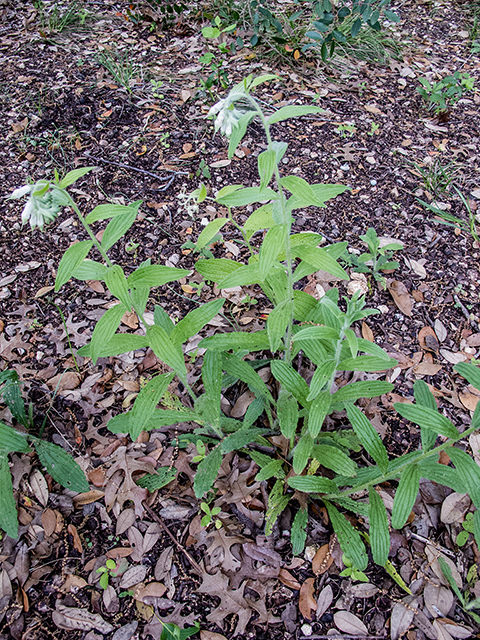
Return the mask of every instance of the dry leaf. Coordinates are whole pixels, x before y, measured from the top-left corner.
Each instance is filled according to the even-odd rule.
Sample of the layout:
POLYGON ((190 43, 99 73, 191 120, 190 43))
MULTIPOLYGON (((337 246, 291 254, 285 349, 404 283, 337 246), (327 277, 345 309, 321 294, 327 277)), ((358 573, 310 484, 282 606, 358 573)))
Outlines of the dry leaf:
POLYGON ((315 575, 320 575, 326 572, 330 567, 333 562, 333 558, 330 553, 330 548, 328 543, 321 546, 316 553, 312 561, 312 570, 315 575))
POLYGON ((443 523, 448 524, 458 523, 462 521, 465 514, 469 509, 471 502, 470 497, 466 494, 461 494, 453 492, 445 499, 442 505, 440 518, 443 523))
POLYGON ((16 122, 11 124, 14 133, 19 133, 21 132, 27 127, 28 123, 28 119, 26 116, 22 121, 16 122))
POLYGON ((160 598, 164 595, 167 589, 162 583, 158 582, 151 582, 141 588, 136 590, 134 595, 135 599, 140 601, 147 605, 151 605, 155 604, 155 599, 160 598))
POLYGON ((45 507, 48 501, 49 493, 47 483, 43 475, 40 470, 36 469, 31 474, 29 480, 30 485, 33 492, 38 501, 45 507))
POLYGON ((66 594, 69 593, 76 593, 78 590, 83 588, 88 585, 87 581, 79 576, 72 574, 67 574, 65 581, 61 587, 60 587, 59 591, 66 594))
POLYGON ((67 630, 78 629, 85 631, 93 629, 100 631, 104 635, 112 632, 115 628, 103 619, 99 614, 93 614, 85 609, 66 607, 58 604, 57 610, 52 613, 52 619, 54 623, 58 628, 67 630))
POLYGON ((225 636, 222 635, 217 633, 206 630, 201 630, 200 633, 200 640, 226 640, 225 636))
POLYGON ((447 616, 454 602, 454 596, 450 589, 442 586, 437 586, 429 582, 426 583, 423 595, 425 606, 434 618, 441 616, 447 616))
POLYGON ((442 572, 438 558, 441 557, 447 563, 451 570, 453 578, 460 589, 464 588, 461 576, 455 564, 451 559, 441 552, 431 544, 426 544, 425 548, 425 552, 432 570, 440 581, 442 585, 448 587, 448 582, 442 572))
POLYGON ((375 115, 383 115, 383 112, 378 108, 372 105, 365 105, 365 110, 375 115))
POLYGON ((368 629, 360 619, 349 611, 342 611, 335 612, 334 617, 334 622, 339 630, 349 634, 357 636, 368 635, 368 629))
POLYGON ((81 376, 76 372, 66 372, 57 375, 47 381, 47 385, 51 388, 59 392, 66 390, 72 390, 76 388, 80 384, 81 380, 81 376))
POLYGON ((107 551, 106 555, 107 557, 115 560, 119 558, 128 557, 133 553, 134 549, 133 549, 129 547, 117 547, 107 551))
POLYGON ((356 598, 361 598, 361 599, 373 597, 379 590, 375 585, 368 583, 358 583, 360 584, 350 586, 349 592, 356 598))
POLYGON ((313 615, 312 611, 316 611, 317 603, 314 598, 313 595, 315 591, 315 578, 308 578, 301 586, 300 590, 299 599, 299 609, 301 613, 305 619, 312 620, 313 615))
POLYGON ((438 353, 439 345, 437 337, 435 333, 431 327, 425 326, 419 331, 418 336, 418 340, 421 347, 423 349, 437 353, 438 353))
POLYGON ((73 539, 73 545, 75 549, 79 554, 83 553, 83 549, 81 540, 76 528, 73 524, 69 524, 67 528, 68 534, 69 532, 73 539))
POLYGON ((127 589, 144 581, 147 574, 148 567, 145 565, 134 565, 128 569, 122 577, 120 584, 120 588, 127 589))
POLYGON ((404 284, 397 280, 388 280, 387 283, 387 287, 393 298, 395 303, 401 312, 408 317, 412 317, 412 300, 404 284))
POLYGON ((476 347, 480 346, 480 333, 476 333, 467 337, 466 341, 468 345, 472 347, 476 347))
POLYGON ((210 167, 213 168, 220 168, 228 166, 231 164, 231 160, 229 159, 221 159, 223 160, 216 161, 210 164, 210 167))
POLYGON ((418 599, 414 599, 410 595, 403 600, 408 605, 409 609, 402 603, 396 603, 392 610, 390 622, 390 630, 391 640, 398 640, 408 629, 413 621, 415 604, 418 599))
POLYGON ((91 503, 101 499, 105 495, 103 491, 97 490, 90 490, 90 491, 76 495, 73 499, 73 503, 75 507, 83 506, 83 505, 91 503))
POLYGON ((469 627, 463 626, 458 624, 454 621, 450 619, 446 618, 440 618, 436 621, 443 626, 450 636, 462 639, 471 637, 473 634, 473 630, 469 627))
POLYGON ((117 519, 116 528, 116 535, 118 536, 124 533, 131 526, 135 523, 136 517, 134 509, 124 509, 120 514, 117 519))
POLYGON ((321 592, 319 595, 317 603, 316 615, 317 621, 321 618, 328 609, 333 601, 333 591, 331 585, 327 585, 321 592))
POLYGON ((444 342, 448 334, 447 330, 443 323, 438 319, 436 319, 434 323, 434 327, 435 333, 440 343, 444 342))
POLYGON ((186 153, 190 152, 192 148, 193 145, 190 143, 186 143, 182 145, 183 152, 186 153))
POLYGON ((57 517, 55 512, 51 509, 45 509, 42 514, 41 519, 42 526, 45 532, 45 537, 48 537, 54 533, 57 525, 57 517))
POLYGON ((348 295, 354 295, 359 290, 363 296, 368 293, 368 282, 366 278, 365 274, 352 272, 350 275, 351 279, 347 287, 347 291, 348 295))
POLYGON ((34 297, 37 298, 41 297, 54 289, 54 285, 50 285, 52 286, 46 286, 39 289, 36 293, 34 297))
POLYGON ((472 412, 475 411, 477 404, 480 399, 477 395, 470 393, 460 393, 459 396, 460 400, 465 407, 472 412))
POLYGON ((418 376, 426 376, 424 375, 432 376, 437 374, 441 369, 442 371, 443 366, 438 364, 433 364, 426 362, 424 362, 419 364, 413 368, 413 372, 418 376))
POLYGON ((279 572, 278 577, 281 582, 286 586, 292 589, 296 590, 300 590, 301 586, 294 576, 287 570, 282 568, 279 572))
POLYGON ((417 261, 413 259, 404 257, 404 260, 407 266, 409 266, 414 272, 416 274, 421 278, 427 278, 427 273, 422 263, 427 262, 423 258, 422 261, 417 261))
POLYGON ((237 400, 230 413, 230 417, 235 418, 240 418, 244 416, 250 404, 254 401, 255 397, 255 393, 249 391, 245 391, 237 400))
POLYGON ((137 314, 134 312, 126 312, 122 318, 121 321, 123 324, 134 330, 138 328, 139 324, 137 314))
POLYGON ((369 327, 365 321, 362 321, 362 337, 367 340, 373 343, 374 341, 374 336, 373 332, 370 327, 369 327))

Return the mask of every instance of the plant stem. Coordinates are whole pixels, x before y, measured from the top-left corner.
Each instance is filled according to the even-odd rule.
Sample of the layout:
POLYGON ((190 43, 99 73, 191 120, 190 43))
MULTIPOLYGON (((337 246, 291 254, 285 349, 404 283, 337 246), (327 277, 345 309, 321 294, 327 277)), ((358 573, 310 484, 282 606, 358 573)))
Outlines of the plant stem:
POLYGON ((87 232, 92 241, 102 256, 109 267, 112 267, 113 265, 107 254, 103 248, 88 224, 85 220, 75 202, 74 201, 65 189, 62 190, 67 196, 69 200, 72 207, 84 228, 87 232))

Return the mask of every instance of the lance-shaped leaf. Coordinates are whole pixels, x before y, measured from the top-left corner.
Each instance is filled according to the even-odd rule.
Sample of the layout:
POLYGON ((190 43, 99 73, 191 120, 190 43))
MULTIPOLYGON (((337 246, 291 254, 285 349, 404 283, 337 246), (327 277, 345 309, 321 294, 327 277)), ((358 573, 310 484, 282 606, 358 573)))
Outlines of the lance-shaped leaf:
POLYGON ((274 401, 270 391, 265 383, 259 375, 249 364, 233 355, 223 354, 223 362, 225 370, 231 375, 237 377, 251 387, 272 404, 274 404, 274 401))
POLYGON ((360 356, 353 358, 348 358, 340 362, 337 367, 337 371, 359 371, 366 372, 385 371, 393 368, 398 365, 398 361, 392 358, 380 358, 376 356, 360 356))
POLYGON ((295 489, 307 493, 334 493, 338 491, 337 485, 330 479, 317 476, 312 476, 308 475, 306 476, 296 476, 288 478, 287 481, 290 486, 295 489))
POLYGON ((278 193, 269 188, 251 187, 247 187, 238 190, 233 193, 221 197, 217 197, 216 201, 220 204, 230 207, 244 206, 255 203, 279 198, 278 193))
POLYGON ((159 358, 174 370, 181 380, 185 383, 187 378, 187 373, 183 353, 180 345, 174 344, 164 329, 154 324, 147 329, 146 337, 155 355, 159 358))
POLYGON ((200 250, 209 244, 224 225, 228 222, 228 218, 218 218, 209 222, 200 234, 195 245, 198 252, 200 250))
POLYGON ((240 429, 227 437, 222 441, 221 446, 222 453, 226 454, 227 453, 238 450, 254 442, 257 437, 265 433, 265 429, 250 427, 247 426, 240 429))
POLYGON ((201 498, 205 493, 211 489, 219 471, 223 458, 220 446, 217 446, 201 461, 196 470, 194 481, 194 493, 197 498, 201 498))
POLYGON ((297 401, 291 393, 286 388, 281 388, 277 401, 277 415, 279 422, 281 434, 286 438, 290 439, 295 435, 298 422, 298 405, 297 401))
POLYGON ((166 333, 170 336, 175 326, 169 315, 165 311, 160 305, 155 305, 154 312, 154 324, 164 329, 166 333))
POLYGON ((310 389, 307 398, 308 401, 312 401, 317 395, 323 391, 335 372, 337 363, 335 359, 327 359, 320 363, 315 371, 311 381, 310 382, 310 389))
POLYGON ((477 509, 480 509, 480 468, 470 455, 465 452, 455 447, 451 447, 448 451, 448 454, 454 465, 460 478, 462 483, 465 487, 477 509))
MULTIPOLYGON (((426 407, 438 413, 437 405, 435 399, 428 386, 423 380, 416 380, 413 386, 416 404, 422 406, 426 407)), ((432 430, 425 427, 421 427, 421 433, 422 449, 425 451, 432 449, 435 444, 437 434, 432 430)))
POLYGON ((308 341, 312 340, 316 341, 327 340, 339 340, 339 332, 335 329, 331 327, 325 326, 311 326, 300 330, 295 334, 294 339, 295 342, 302 341, 308 341))
POLYGON ((306 431, 300 438, 294 450, 293 455, 293 470, 297 475, 302 473, 306 466, 310 457, 312 450, 314 442, 311 435, 306 431))
POLYGON ((260 330, 252 333, 236 332, 218 334, 205 338, 199 343, 199 347, 211 350, 220 351, 227 351, 232 350, 237 351, 246 350, 250 352, 266 350, 269 349, 269 340, 267 330, 260 330))
MULTIPOLYGON (((120 355, 134 350, 145 348, 149 346, 147 339, 143 336, 124 333, 126 334, 114 334, 110 340, 104 345, 100 345, 97 357, 101 358, 120 355)), ((77 350, 77 354, 83 357, 91 357, 91 342, 77 350)))
POLYGON ((55 283, 55 291, 58 291, 62 285, 66 283, 73 275, 75 271, 83 262, 93 245, 93 241, 82 241, 76 243, 68 248, 61 260, 58 267, 55 283))
POLYGON ((15 502, 7 452, 0 448, 0 528, 9 536, 15 540, 18 536, 18 524, 16 502, 15 502))
POLYGON ((131 208, 127 207, 129 206, 110 204, 104 204, 96 206, 86 217, 85 220, 88 224, 116 217, 127 213, 131 213, 131 208))
POLYGON ((246 132, 247 127, 250 122, 256 115, 254 111, 249 111, 243 114, 238 122, 236 127, 234 127, 232 133, 230 137, 228 151, 228 159, 232 158, 235 151, 239 143, 240 143, 246 132))
POLYGON ((342 279, 346 280, 350 279, 347 273, 325 249, 315 247, 305 246, 294 247, 293 252, 295 256, 306 262, 316 270, 322 270, 327 272, 342 279))
POLYGON ((94 280, 103 281, 105 278, 107 270, 107 267, 102 264, 95 261, 89 259, 85 259, 79 265, 73 272, 72 276, 79 280, 85 281, 90 280, 94 280))
POLYGON ((90 356, 92 359, 93 364, 95 364, 102 351, 112 338, 120 324, 122 317, 129 309, 122 304, 119 304, 107 310, 97 323, 93 332, 90 344, 90 356))
POLYGON ((277 159, 275 150, 271 149, 272 150, 267 150, 259 154, 258 159, 258 172, 261 180, 260 187, 262 189, 267 187, 272 177, 275 170, 277 159))
POLYGON ((472 363, 461 362, 454 366, 454 370, 466 379, 471 385, 480 390, 480 369, 472 363))
POLYGON ((191 311, 180 321, 176 324, 170 334, 170 338, 174 344, 182 344, 187 341, 190 337, 194 336, 209 322, 219 313, 224 303, 224 299, 218 299, 207 303, 191 311))
POLYGON ((293 304, 293 300, 284 300, 274 308, 272 312, 269 314, 267 322, 267 329, 270 346, 270 350, 273 354, 278 350, 281 344, 287 328, 292 318, 293 304))
POLYGON ((332 403, 345 402, 354 402, 361 398, 371 398, 385 394, 390 393, 394 387, 393 384, 382 381, 365 380, 351 383, 342 387, 332 395, 332 403))
POLYGON ((162 467, 158 469, 156 474, 147 474, 135 482, 140 487, 148 489, 148 491, 153 492, 164 487, 175 479, 177 474, 177 469, 174 467, 162 467))
POLYGON ((300 555, 304 549, 307 536, 306 530, 308 522, 308 508, 300 508, 296 514, 291 527, 291 535, 292 551, 294 556, 300 555))
POLYGON ((330 391, 326 390, 319 393, 312 402, 310 408, 308 422, 308 430, 312 437, 315 439, 321 430, 324 421, 329 412, 331 404, 331 396, 330 391))
POLYGON ((300 374, 292 368, 293 367, 282 360, 276 360, 271 363, 271 371, 276 380, 278 380, 286 390, 293 394, 293 395, 302 406, 308 407, 307 397, 309 393, 309 388, 307 384, 300 374))
POLYGON ((365 449, 378 465, 382 473, 386 473, 388 466, 388 453, 379 435, 373 426, 363 413, 354 405, 348 404, 346 407, 348 417, 362 445, 365 449))
POLYGON ((280 122, 287 119, 299 117, 305 115, 320 113, 323 111, 321 108, 312 106, 294 105, 282 107, 278 110, 267 119, 267 124, 269 125, 280 122))
POLYGON ((202 371, 202 379, 204 384, 206 396, 206 401, 203 406, 203 415, 218 435, 221 436, 220 422, 222 381, 223 374, 222 367, 222 360, 218 353, 211 351, 207 351, 204 356, 202 371))
POLYGON ((223 289, 260 283, 262 279, 258 263, 252 263, 247 265, 242 266, 230 275, 218 282, 218 288, 223 289))
POLYGON ((364 545, 358 532, 346 518, 336 508, 336 507, 327 501, 325 503, 331 523, 343 553, 350 559, 354 567, 361 570, 367 569, 368 559, 364 545))
POLYGON ((174 281, 186 276, 190 273, 188 270, 158 265, 147 265, 149 266, 140 267, 127 278, 128 288, 145 287, 155 287, 163 285, 169 282, 174 281))
POLYGON ((84 168, 75 169, 67 173, 61 181, 60 180, 59 187, 62 188, 66 188, 75 182, 96 167, 82 167, 84 168))
POLYGON ((121 215, 114 217, 108 224, 103 234, 101 242, 102 248, 106 251, 110 248, 128 231, 135 221, 141 201, 137 204, 133 204, 128 207, 129 211, 121 215))
POLYGON ((399 484, 395 494, 392 511, 392 528, 401 529, 406 523, 412 510, 419 490, 420 470, 417 464, 414 463, 407 466, 401 475, 399 484))
POLYGON ((460 434, 451 421, 436 410, 426 407, 418 405, 410 405, 402 403, 395 403, 394 408, 401 416, 422 427, 433 430, 436 433, 455 440, 459 438, 460 434))
POLYGON ((84 492, 89 490, 89 484, 82 469, 69 453, 68 453, 61 447, 52 443, 35 438, 32 442, 38 455, 40 461, 54 480, 69 490, 79 492, 84 492))
POLYGON ((387 562, 390 548, 390 539, 388 519, 386 509, 382 499, 374 488, 370 486, 369 493, 369 527, 370 541, 374 562, 381 566, 385 566, 387 562))
POLYGON ((11 427, 0 421, 0 449, 5 452, 22 452, 27 453, 31 451, 25 437, 11 427))
POLYGON ((277 256, 279 252, 284 247, 288 232, 288 228, 287 224, 279 224, 270 228, 266 234, 260 249, 259 260, 259 267, 262 281, 266 279, 270 272, 273 266, 277 261, 277 256))
POLYGON ((357 465, 348 455, 336 447, 329 445, 319 444, 321 445, 315 445, 312 450, 312 457, 319 461, 323 466, 334 471, 336 473, 346 477, 355 477, 357 474, 357 465))
POLYGON ((128 290, 126 278, 122 268, 118 265, 113 265, 107 269, 105 277, 105 282, 110 292, 122 302, 127 309, 131 309, 132 302, 128 290))
POLYGON ((438 463, 433 457, 429 457, 418 463, 422 477, 450 488, 457 493, 463 494, 468 492, 467 486, 464 483, 457 469, 438 463))
POLYGON ((294 195, 299 200, 307 206, 314 206, 317 204, 313 190, 308 182, 298 176, 291 175, 281 178, 280 184, 294 195))
POLYGON ((195 269, 207 280, 215 282, 219 282, 224 279, 235 271, 242 268, 243 265, 232 260, 223 258, 223 259, 214 259, 199 259, 195 265, 195 269))
POLYGON ((153 416, 156 407, 166 390, 173 377, 174 374, 157 375, 153 378, 143 387, 135 400, 133 408, 129 414, 129 426, 128 431, 133 441, 135 441, 143 430, 145 430, 149 421, 153 416))

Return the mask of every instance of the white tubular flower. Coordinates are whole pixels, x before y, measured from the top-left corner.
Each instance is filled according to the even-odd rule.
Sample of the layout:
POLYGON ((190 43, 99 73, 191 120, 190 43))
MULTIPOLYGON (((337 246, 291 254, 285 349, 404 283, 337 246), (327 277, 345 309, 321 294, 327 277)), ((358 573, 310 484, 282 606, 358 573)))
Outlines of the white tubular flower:
POLYGON ((42 180, 33 185, 26 185, 16 190, 8 197, 17 199, 28 194, 30 196, 23 210, 21 218, 23 224, 29 222, 32 229, 38 228, 43 231, 44 224, 53 221, 56 217, 62 205, 67 204, 61 192, 54 188, 53 191, 48 191, 37 197, 35 193, 40 192, 49 184, 46 180, 42 180))
POLYGON ((234 128, 236 128, 241 117, 245 114, 248 109, 248 103, 246 103, 246 93, 238 86, 231 91, 227 97, 221 100, 210 109, 207 117, 211 117, 216 116, 215 121, 215 131, 220 130, 225 136, 230 137, 234 128))

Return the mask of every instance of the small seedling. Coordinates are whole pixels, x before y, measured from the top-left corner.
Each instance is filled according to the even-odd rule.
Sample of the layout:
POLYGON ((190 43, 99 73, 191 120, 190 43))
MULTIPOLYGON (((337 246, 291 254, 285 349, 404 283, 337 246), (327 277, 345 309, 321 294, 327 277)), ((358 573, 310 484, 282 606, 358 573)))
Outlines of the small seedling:
POLYGON ((189 637, 199 632, 200 627, 198 623, 191 627, 184 629, 182 629, 173 623, 166 623, 162 622, 163 627, 162 632, 160 636, 160 640, 185 640, 189 637))
POLYGON ((425 188, 430 194, 434 195, 447 192, 455 177, 456 173, 455 168, 455 164, 451 162, 444 166, 441 163, 441 159, 437 158, 430 164, 424 166, 414 163, 413 165, 422 178, 425 188))
POLYGON ((208 527, 213 521, 216 529, 220 529, 222 526, 222 522, 218 519, 214 519, 221 511, 221 507, 213 507, 211 510, 209 506, 206 502, 202 502, 200 506, 201 510, 205 513, 201 520, 201 525, 204 527, 208 527))
POLYGON ((348 125, 350 124, 340 124, 335 130, 335 132, 339 134, 341 138, 342 138, 346 137, 348 132, 350 138, 353 134, 354 135, 356 131, 356 128, 354 124, 348 125))
POLYGON ((417 201, 421 203, 425 208, 431 211, 441 218, 440 222, 448 226, 461 229, 463 231, 469 232, 477 245, 480 245, 480 231, 478 227, 480 222, 473 211, 468 201, 456 186, 454 187, 461 199, 468 213, 468 222, 454 215, 441 210, 433 205, 417 198, 417 201))
POLYGON ((210 179, 212 177, 211 176, 208 165, 206 164, 205 159, 202 158, 198 167, 195 173, 196 177, 200 177, 201 176, 206 179, 210 179))
POLYGON ((112 559, 107 559, 105 567, 100 567, 95 571, 101 574, 99 583, 101 587, 105 590, 109 587, 109 581, 110 577, 117 577, 118 573, 115 571, 117 567, 116 562, 112 559))
POLYGON ((165 95, 158 90, 163 86, 164 82, 151 79, 150 82, 152 89, 152 93, 154 97, 160 100, 164 99, 165 95))
POLYGON ((346 568, 339 574, 342 577, 349 577, 355 581, 368 582, 369 580, 365 573, 354 567, 352 561, 343 553, 342 560, 346 568))
POLYGON ((372 122, 371 125, 371 129, 368 133, 369 136, 378 135, 379 129, 380 129, 380 125, 375 123, 376 122, 372 122))
POLYGON ((458 535, 456 539, 456 544, 459 546, 463 546, 468 540, 470 533, 473 533, 474 529, 473 517, 473 513, 470 512, 466 514, 464 521, 461 524, 463 529, 458 535))
POLYGON ((434 110, 437 116, 447 111, 457 103, 467 91, 472 91, 475 81, 475 79, 467 73, 461 73, 457 71, 453 75, 448 76, 433 84, 426 78, 418 78, 422 86, 417 88, 418 92, 426 102, 429 110, 434 110))
POLYGON ((403 249, 402 244, 392 243, 387 244, 382 247, 380 241, 374 228, 370 227, 365 234, 359 236, 367 245, 369 251, 359 255, 344 253, 343 258, 357 273, 371 273, 376 281, 384 288, 386 284, 385 278, 379 271, 397 269, 400 264, 396 261, 392 261, 393 252, 403 249))
POLYGON ((192 460, 192 462, 197 463, 202 461, 206 456, 206 448, 204 443, 200 440, 196 441, 196 446, 198 454, 192 460))

